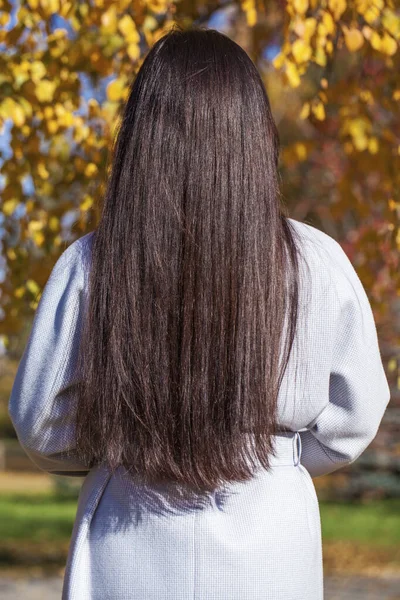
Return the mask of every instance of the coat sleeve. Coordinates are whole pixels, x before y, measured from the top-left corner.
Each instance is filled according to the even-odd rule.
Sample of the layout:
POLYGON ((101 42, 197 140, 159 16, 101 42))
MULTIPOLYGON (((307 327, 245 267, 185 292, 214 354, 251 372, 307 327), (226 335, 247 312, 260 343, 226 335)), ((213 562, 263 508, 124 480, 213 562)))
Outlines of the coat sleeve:
POLYGON ((300 431, 301 445, 301 462, 313 477, 330 473, 353 462, 360 456, 375 437, 390 399, 390 389, 382 362, 373 312, 365 290, 351 262, 338 242, 331 237, 333 264, 332 262, 334 290, 338 308, 336 321, 332 332, 333 338, 329 384, 329 400, 320 413, 305 431, 300 431))
POLYGON ((21 446, 36 466, 43 470, 53 474, 73 476, 85 476, 90 469, 78 460, 74 451, 73 409, 74 391, 76 381, 75 370, 84 302, 84 274, 78 247, 79 240, 75 240, 61 255, 55 265, 42 292, 34 317, 28 340, 19 364, 9 400, 8 411, 21 446))

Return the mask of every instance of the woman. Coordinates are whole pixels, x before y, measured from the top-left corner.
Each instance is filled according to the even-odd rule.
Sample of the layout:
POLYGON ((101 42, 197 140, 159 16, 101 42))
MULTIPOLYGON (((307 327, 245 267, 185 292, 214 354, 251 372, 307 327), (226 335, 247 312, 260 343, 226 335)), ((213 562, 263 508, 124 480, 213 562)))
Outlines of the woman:
POLYGON ((312 479, 352 463, 373 440, 390 397, 370 304, 355 270, 338 242, 316 228, 283 215, 278 184, 279 141, 263 82, 249 56, 234 42, 216 30, 174 28, 153 45, 132 85, 118 133, 109 180, 98 228, 75 241, 60 256, 44 289, 11 394, 9 412, 22 446, 38 467, 53 474, 84 477, 67 562, 62 596, 64 600, 172 600, 193 598, 204 600, 319 600, 323 598, 322 546, 318 500, 312 479))

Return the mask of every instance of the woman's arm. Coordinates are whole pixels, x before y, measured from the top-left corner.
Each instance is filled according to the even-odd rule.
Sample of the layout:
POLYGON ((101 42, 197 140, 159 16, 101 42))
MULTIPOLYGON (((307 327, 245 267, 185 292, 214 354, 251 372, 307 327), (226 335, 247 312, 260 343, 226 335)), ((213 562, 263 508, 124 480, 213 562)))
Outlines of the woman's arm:
POLYGON ((76 240, 62 254, 56 263, 44 288, 37 307, 29 337, 16 374, 9 401, 9 414, 21 445, 34 463, 41 469, 54 474, 74 476, 85 476, 90 469, 78 460, 74 452, 74 431, 73 424, 74 408, 75 370, 84 302, 84 272, 81 259, 80 240, 76 240))
POLYGON ((390 398, 390 390, 382 362, 375 323, 370 303, 363 286, 349 259, 340 245, 330 237, 331 251, 333 258, 333 278, 340 308, 333 332, 334 341, 329 388, 329 401, 315 420, 309 426, 308 431, 300 431, 302 446, 301 462, 314 478, 332 472, 355 461, 364 451, 376 435, 390 398))

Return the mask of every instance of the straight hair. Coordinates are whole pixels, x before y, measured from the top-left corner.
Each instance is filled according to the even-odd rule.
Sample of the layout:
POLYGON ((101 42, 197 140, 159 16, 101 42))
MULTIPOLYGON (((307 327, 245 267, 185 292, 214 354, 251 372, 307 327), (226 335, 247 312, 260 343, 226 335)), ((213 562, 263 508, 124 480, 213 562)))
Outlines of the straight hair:
POLYGON ((160 38, 148 52, 129 89, 113 146, 111 167, 101 207, 101 215, 91 243, 87 306, 79 352, 79 380, 75 428, 77 453, 91 467, 104 461, 113 471, 121 465, 148 484, 169 480, 203 493, 227 484, 251 479, 258 460, 265 469, 270 469, 270 455, 275 453, 273 438, 277 431, 277 398, 295 335, 298 314, 299 272, 295 233, 281 206, 279 186, 279 137, 264 84, 254 63, 239 45, 216 29, 174 27, 160 38))

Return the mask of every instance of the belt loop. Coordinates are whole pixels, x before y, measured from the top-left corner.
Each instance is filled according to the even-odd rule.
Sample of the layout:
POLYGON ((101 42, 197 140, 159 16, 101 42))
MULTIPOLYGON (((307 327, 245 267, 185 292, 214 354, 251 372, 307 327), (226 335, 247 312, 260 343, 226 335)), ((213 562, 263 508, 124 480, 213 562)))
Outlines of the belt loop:
POLYGON ((296 430, 294 438, 294 442, 296 449, 294 462, 294 466, 298 466, 300 463, 302 450, 302 446, 300 433, 296 430))

